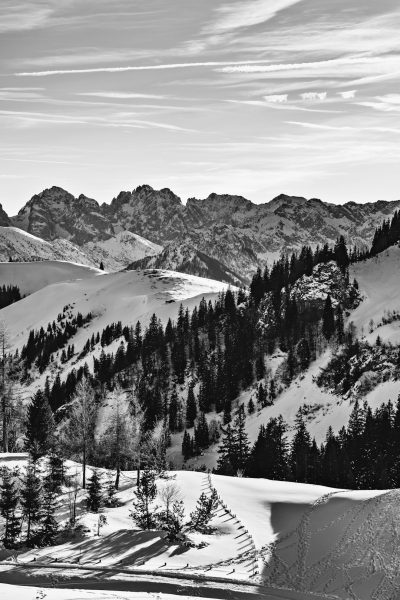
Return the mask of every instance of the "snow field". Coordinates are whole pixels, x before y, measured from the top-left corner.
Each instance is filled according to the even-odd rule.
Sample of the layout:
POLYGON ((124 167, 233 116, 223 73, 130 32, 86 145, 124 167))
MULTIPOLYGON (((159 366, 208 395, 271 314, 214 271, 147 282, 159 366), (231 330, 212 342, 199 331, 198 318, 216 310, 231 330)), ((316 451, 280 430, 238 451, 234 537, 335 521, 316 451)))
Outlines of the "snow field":
MULTIPOLYGON (((227 578, 263 584, 279 590, 290 589, 306 595, 313 592, 323 598, 358 598, 362 600, 397 600, 400 594, 400 560, 398 549, 400 532, 399 491, 359 491, 337 490, 320 486, 256 479, 237 478, 186 471, 169 472, 169 480, 157 480, 159 490, 167 483, 173 482, 179 487, 187 520, 201 492, 209 494, 216 488, 219 503, 211 524, 216 529, 212 535, 190 534, 192 541, 204 547, 183 548, 165 543, 163 531, 136 531, 129 513, 133 497, 135 473, 124 473, 118 495, 119 507, 103 509, 108 524, 96 535, 98 515, 85 512, 84 493, 79 493, 78 520, 87 530, 86 536, 49 548, 35 549, 19 554, 18 563, 34 561, 41 565, 60 563, 100 569, 113 568, 122 573, 181 574, 190 577, 227 578)), ((15 456, 9 455, 0 458, 0 465, 26 465, 26 455, 15 456)), ((62 497, 64 508, 60 508, 59 517, 63 521, 68 515, 66 490, 62 497)), ((81 467, 69 460, 67 464, 70 475, 81 467)))

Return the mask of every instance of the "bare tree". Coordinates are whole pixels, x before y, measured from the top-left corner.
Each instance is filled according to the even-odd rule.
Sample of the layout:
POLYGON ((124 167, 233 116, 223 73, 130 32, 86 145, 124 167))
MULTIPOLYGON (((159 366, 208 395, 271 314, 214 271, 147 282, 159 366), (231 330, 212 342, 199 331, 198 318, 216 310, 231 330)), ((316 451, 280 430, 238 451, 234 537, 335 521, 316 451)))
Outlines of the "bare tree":
POLYGON ((165 512, 166 521, 169 521, 170 517, 171 509, 175 502, 179 502, 182 498, 181 490, 178 485, 174 482, 166 482, 162 487, 159 492, 159 497, 164 506, 165 512))
POLYGON ((92 448, 94 443, 94 434, 96 422, 97 408, 94 391, 88 380, 85 377, 77 386, 74 398, 70 405, 70 416, 62 428, 61 436, 65 445, 70 451, 72 455, 76 454, 80 457, 82 464, 82 488, 86 489, 86 470, 88 454, 92 448))
POLYGON ((113 466, 116 470, 115 489, 119 490, 120 476, 123 465, 130 461, 133 461, 134 456, 138 451, 137 447, 138 443, 137 421, 133 417, 126 398, 122 390, 117 386, 108 398, 112 410, 109 419, 110 423, 102 437, 101 444, 110 458, 113 466))
POLYGON ((141 470, 142 464, 146 455, 146 439, 148 436, 145 429, 145 413, 133 391, 130 401, 131 412, 133 420, 133 438, 134 442, 133 449, 133 457, 137 470, 137 485, 139 485, 140 481, 141 470))

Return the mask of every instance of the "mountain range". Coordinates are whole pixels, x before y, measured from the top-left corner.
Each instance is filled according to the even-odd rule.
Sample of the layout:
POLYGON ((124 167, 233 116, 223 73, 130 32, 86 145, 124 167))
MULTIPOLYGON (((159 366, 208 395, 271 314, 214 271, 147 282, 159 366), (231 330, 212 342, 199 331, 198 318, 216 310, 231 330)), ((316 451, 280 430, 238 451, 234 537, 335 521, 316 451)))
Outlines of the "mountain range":
POLYGON ((248 283, 257 267, 276 259, 284 252, 292 252, 306 245, 314 247, 328 243, 333 244, 339 235, 344 235, 349 246, 365 247, 371 243, 376 226, 389 217, 400 207, 400 201, 380 201, 362 204, 348 202, 342 205, 329 204, 314 198, 310 199, 282 194, 265 204, 255 204, 241 196, 211 193, 206 199, 189 198, 186 204, 168 188, 157 190, 148 185, 141 185, 131 192, 121 191, 109 204, 101 203, 82 194, 76 198, 62 188, 53 186, 32 197, 15 216, 9 217, 0 205, 0 254, 2 259, 28 260, 29 256, 18 249, 20 244, 9 245, 5 228, 14 227, 14 236, 25 232, 36 237, 32 258, 58 258, 67 252, 68 259, 94 266, 102 262, 107 270, 118 270, 124 268, 159 267, 208 277, 231 283, 248 283))

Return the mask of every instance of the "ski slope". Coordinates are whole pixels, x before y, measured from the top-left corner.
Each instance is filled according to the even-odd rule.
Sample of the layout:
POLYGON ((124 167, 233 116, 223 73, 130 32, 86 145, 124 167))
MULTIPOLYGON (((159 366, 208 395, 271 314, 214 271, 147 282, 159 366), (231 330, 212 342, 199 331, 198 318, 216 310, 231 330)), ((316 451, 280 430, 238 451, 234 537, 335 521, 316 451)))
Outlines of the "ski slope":
MULTIPOLYGON (((167 483, 175 483, 179 488, 187 520, 201 492, 210 493, 213 487, 218 493, 219 505, 212 521, 215 533, 207 535, 192 533, 188 536, 198 546, 181 548, 166 541, 162 531, 137 531, 129 514, 135 485, 135 473, 127 472, 122 479, 122 488, 118 494, 120 506, 103 510, 108 520, 99 537, 95 533, 98 515, 85 512, 84 492, 80 492, 78 511, 80 521, 87 529, 85 536, 53 547, 23 551, 19 556, 19 563, 35 561, 41 565, 52 564, 55 558, 63 564, 75 563, 79 557, 81 567, 95 567, 99 571, 111 567, 121 570, 120 576, 113 574, 114 580, 132 573, 187 575, 194 580, 198 577, 229 579, 236 581, 251 581, 271 589, 294 591, 275 597, 308 599, 313 597, 370 600, 397 600, 400 594, 400 576, 398 555, 400 518, 398 507, 400 492, 339 490, 313 485, 257 479, 237 478, 185 471, 169 472, 168 479, 157 479, 158 492, 167 483)), ((25 455, 7 456, 2 460, 0 454, 0 464, 25 466, 25 455)), ((81 468, 77 463, 67 462, 70 474, 81 468)), ((69 512, 60 506, 59 519, 65 518, 69 512)), ((0 568, 0 583, 5 569, 4 564, 0 568)), ((61 501, 67 503, 66 489, 61 501)))
MULTIPOLYGON (((105 274, 94 270, 86 271, 82 270, 81 274, 87 273, 91 276, 69 281, 65 280, 43 287, 17 303, 0 310, 0 320, 4 321, 8 329, 12 349, 21 348, 26 341, 30 330, 36 330, 55 320, 65 305, 70 305, 72 315, 80 312, 84 315, 91 312, 94 318, 85 328, 80 330, 72 340, 77 352, 82 348, 88 337, 112 323, 120 320, 125 325, 135 325, 139 319, 144 327, 154 312, 165 325, 169 317, 176 319, 180 302, 191 310, 198 304, 203 296, 208 300, 215 300, 219 292, 228 288, 226 284, 212 280, 168 271, 131 271, 105 274)), ((29 281, 30 268, 36 269, 36 264, 27 264, 19 275, 19 282, 25 275, 29 281)), ((49 263, 40 263, 45 273, 49 263)))

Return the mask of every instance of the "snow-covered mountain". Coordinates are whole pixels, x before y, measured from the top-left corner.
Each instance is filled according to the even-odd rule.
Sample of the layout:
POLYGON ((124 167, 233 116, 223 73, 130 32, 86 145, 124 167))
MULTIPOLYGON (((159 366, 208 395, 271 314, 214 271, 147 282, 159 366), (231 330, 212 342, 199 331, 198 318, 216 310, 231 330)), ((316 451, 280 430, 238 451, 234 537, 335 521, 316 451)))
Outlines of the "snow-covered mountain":
POLYGON ((91 241, 80 246, 64 238, 57 238, 50 241, 42 239, 21 229, 10 226, 0 226, 0 262, 5 262, 10 260, 17 261, 64 260, 94 267, 98 267, 102 261, 105 269, 111 271, 121 270, 133 261, 157 254, 161 251, 161 247, 131 232, 123 231, 105 240, 91 241))
POLYGON ((149 268, 164 269, 195 275, 228 283, 235 285, 240 285, 245 283, 245 278, 240 278, 233 272, 219 261, 211 257, 196 249, 193 245, 186 243, 173 243, 167 245, 162 252, 156 255, 145 257, 130 264, 127 269, 145 269, 149 268))
POLYGON ((229 287, 224 283, 194 276, 163 270, 129 271, 114 273, 105 273, 96 269, 56 262, 35 262, 31 263, 9 263, 0 265, 0 277, 5 284, 23 285, 25 293, 34 292, 25 298, 0 310, 0 319, 6 323, 9 332, 11 345, 15 349, 20 348, 25 343, 30 330, 37 330, 56 319, 68 304, 70 315, 93 313, 93 319, 87 327, 79 331, 73 340, 77 351, 81 350, 87 338, 113 322, 122 321, 124 325, 135 325, 139 319, 145 327, 154 312, 165 326, 168 318, 176 319, 180 302, 191 310, 198 305, 202 297, 213 300, 217 298, 219 292, 229 287))
MULTIPOLYGON (((228 269, 239 279, 249 280, 258 266, 278 258, 281 253, 298 249, 303 245, 315 246, 334 242, 339 235, 344 235, 349 243, 362 247, 370 244, 376 227, 383 219, 391 216, 400 205, 400 201, 359 204, 351 202, 340 205, 325 203, 320 200, 289 196, 282 194, 269 202, 257 205, 240 196, 210 194, 205 200, 190 198, 185 205, 170 189, 154 190, 151 186, 143 185, 130 192, 122 192, 108 204, 99 205, 96 201, 81 195, 77 198, 58 187, 49 188, 32 198, 10 222, 14 225, 46 240, 64 238, 81 246, 90 243, 104 242, 123 231, 129 231, 163 247, 172 243, 176 246, 188 244, 212 259, 221 263, 218 269, 228 269)), ((97 260, 101 255, 101 250, 96 250, 97 260)))

